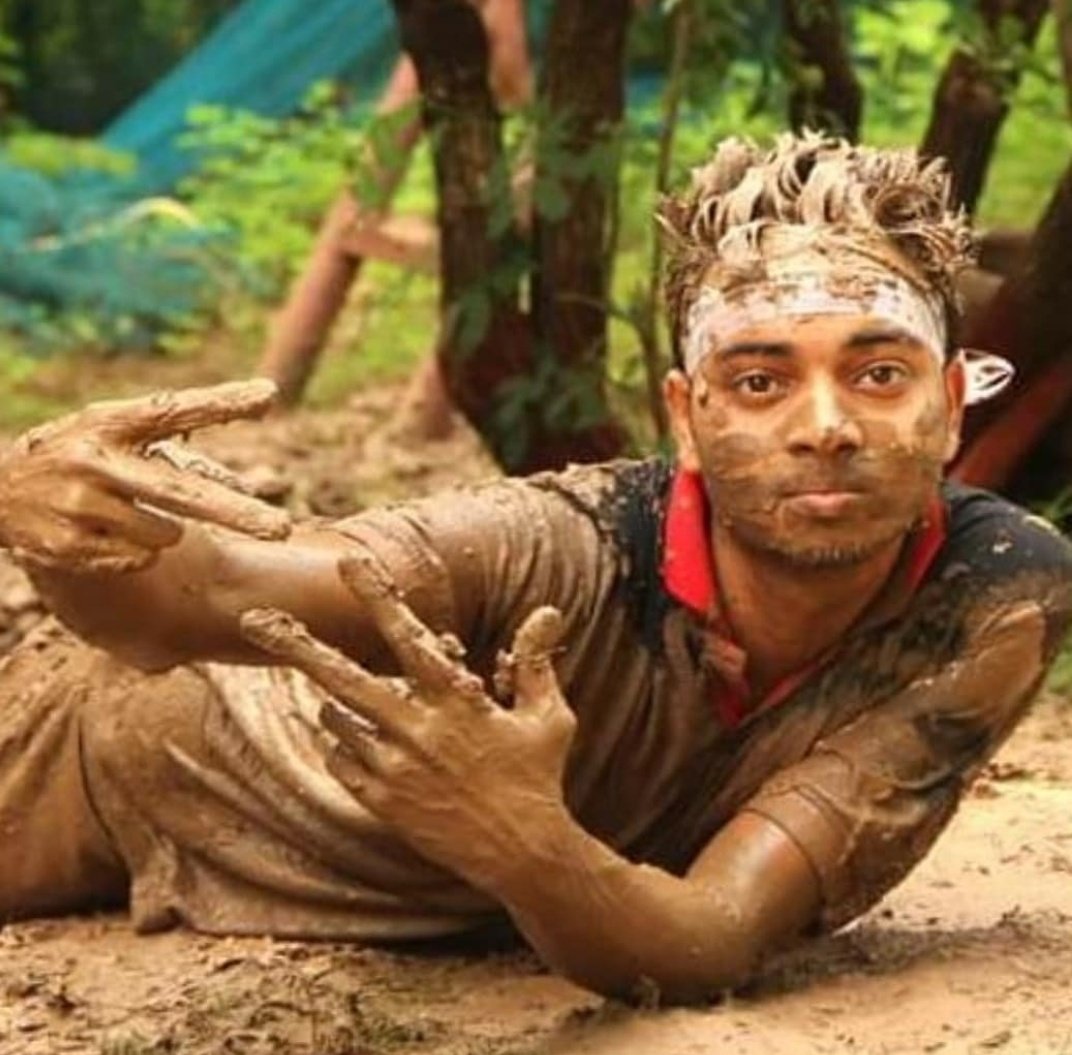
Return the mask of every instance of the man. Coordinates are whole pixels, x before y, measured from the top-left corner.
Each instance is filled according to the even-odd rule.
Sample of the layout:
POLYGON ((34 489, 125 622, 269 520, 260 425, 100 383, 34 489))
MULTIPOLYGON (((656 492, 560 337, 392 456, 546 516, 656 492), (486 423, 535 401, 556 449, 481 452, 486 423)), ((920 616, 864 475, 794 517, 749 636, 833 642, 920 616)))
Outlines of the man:
POLYGON ((258 383, 95 407, 24 437, 0 472, 0 530, 63 622, 100 652, 55 629, 23 645, 0 671, 0 910, 7 915, 64 911, 129 896, 135 925, 144 930, 182 922, 204 931, 375 940, 453 933, 507 913, 542 957, 577 982, 608 994, 656 989, 668 1000, 701 999, 746 979, 770 950, 859 914, 910 871, 951 817, 966 786, 1025 711, 1067 626, 1072 565, 1066 543, 1042 523, 994 497, 941 484, 942 467, 955 453, 962 408, 1007 379, 1001 362, 952 351, 953 281, 971 243, 939 166, 816 137, 784 137, 770 152, 731 140, 662 214, 674 247, 668 302, 679 362, 665 383, 677 444, 676 463, 624 462, 507 482, 289 531, 283 515, 235 492, 219 472, 156 444, 166 436, 264 410, 271 396, 258 383))

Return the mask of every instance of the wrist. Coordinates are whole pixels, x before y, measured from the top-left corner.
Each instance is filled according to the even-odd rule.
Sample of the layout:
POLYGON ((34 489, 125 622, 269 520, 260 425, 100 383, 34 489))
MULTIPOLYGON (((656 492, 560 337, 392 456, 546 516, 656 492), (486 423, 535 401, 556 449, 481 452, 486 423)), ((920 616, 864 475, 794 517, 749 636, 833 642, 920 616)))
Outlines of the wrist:
POLYGON ((479 866, 480 876, 470 878, 503 903, 510 904, 518 895, 531 889, 534 876, 545 875, 575 853, 574 847, 585 834, 573 818, 562 800, 542 799, 536 802, 528 802, 514 813, 510 832, 501 840, 496 840, 496 848, 479 866))

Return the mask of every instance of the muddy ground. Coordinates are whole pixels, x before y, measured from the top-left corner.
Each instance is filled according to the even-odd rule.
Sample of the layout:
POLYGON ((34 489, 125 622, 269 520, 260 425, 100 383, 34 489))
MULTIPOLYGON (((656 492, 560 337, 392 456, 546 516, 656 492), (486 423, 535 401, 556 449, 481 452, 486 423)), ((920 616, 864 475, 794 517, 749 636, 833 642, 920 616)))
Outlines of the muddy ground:
MULTIPOLYGON (((1072 1054, 1072 707, 1053 699, 1042 701, 973 792, 949 832, 912 878, 855 927, 770 965, 752 990, 705 1010, 633 1011, 600 1000, 546 973, 524 950, 446 947, 388 951, 258 940, 210 939, 182 932, 137 938, 119 915, 9 925, 0 931, 0 1054, 146 1055, 150 1053, 279 1055, 698 1055, 710 1052, 803 1055, 822 1052, 1072 1054)), ((262 490, 309 512, 329 515, 489 472, 491 466, 464 432, 446 443, 418 448, 398 440, 385 425, 399 393, 388 390, 358 399, 351 408, 223 431, 204 441, 214 454, 252 475, 262 490)), ((0 566, 0 650, 36 619, 35 599, 16 572, 0 566)))

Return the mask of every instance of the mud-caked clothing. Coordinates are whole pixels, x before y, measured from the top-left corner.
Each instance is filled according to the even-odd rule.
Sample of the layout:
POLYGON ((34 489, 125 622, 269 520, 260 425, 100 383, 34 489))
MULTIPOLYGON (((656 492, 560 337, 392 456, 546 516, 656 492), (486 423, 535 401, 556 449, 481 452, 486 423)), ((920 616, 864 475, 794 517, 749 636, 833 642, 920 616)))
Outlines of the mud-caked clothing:
MULTIPOLYGON (((659 461, 616 463, 489 485, 366 513, 337 524, 341 534, 381 556, 419 616, 464 642, 472 669, 488 677, 525 616, 543 604, 560 608, 567 628, 555 669, 579 724, 566 775, 566 800, 580 825, 628 858, 681 874, 722 826, 741 809, 761 813, 795 840, 822 878, 824 923, 837 926, 873 903, 920 859, 953 813, 965 787, 1024 712, 1062 638, 1072 607, 1072 557, 1065 541, 1045 523, 989 494, 947 485, 909 538, 889 582, 853 628, 824 656, 758 699, 748 690, 747 663, 721 611, 703 487, 659 461)), ((148 676, 76 641, 54 627, 41 631, 0 665, 0 914, 54 911, 128 890, 135 924, 146 930, 180 921, 205 931, 373 940, 440 935, 479 924, 501 911, 494 901, 418 855, 347 793, 325 768, 334 740, 317 719, 324 693, 294 670, 198 664, 148 676)))

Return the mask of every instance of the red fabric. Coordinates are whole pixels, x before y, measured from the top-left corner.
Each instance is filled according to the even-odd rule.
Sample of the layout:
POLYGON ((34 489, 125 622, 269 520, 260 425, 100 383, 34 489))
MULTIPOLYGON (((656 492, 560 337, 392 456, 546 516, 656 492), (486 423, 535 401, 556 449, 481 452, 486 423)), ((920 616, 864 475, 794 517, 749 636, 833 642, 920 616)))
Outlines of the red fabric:
MULTIPOLYGON (((722 684, 715 705, 723 722, 731 728, 739 724, 749 710, 767 709, 787 700, 803 682, 830 657, 825 657, 782 679, 762 700, 750 707, 751 696, 745 675, 746 655, 733 637, 720 609, 716 574, 710 547, 710 509, 700 473, 678 470, 671 484, 665 527, 662 574, 664 586, 672 597, 704 619, 708 626, 707 655, 713 666, 718 670, 722 684)), ((946 538, 946 507, 939 495, 935 494, 928 505, 921 530, 914 535, 911 550, 902 566, 904 589, 910 594, 918 589, 946 538)))

